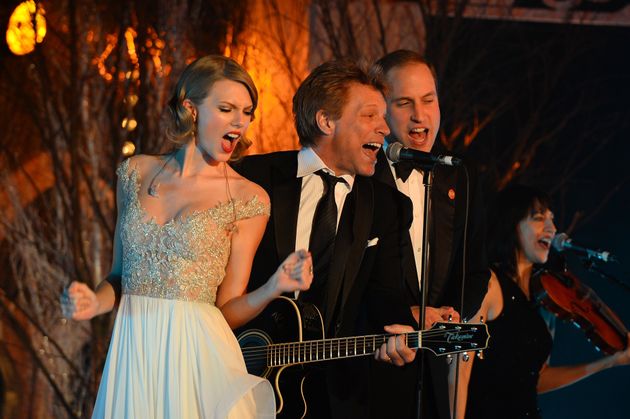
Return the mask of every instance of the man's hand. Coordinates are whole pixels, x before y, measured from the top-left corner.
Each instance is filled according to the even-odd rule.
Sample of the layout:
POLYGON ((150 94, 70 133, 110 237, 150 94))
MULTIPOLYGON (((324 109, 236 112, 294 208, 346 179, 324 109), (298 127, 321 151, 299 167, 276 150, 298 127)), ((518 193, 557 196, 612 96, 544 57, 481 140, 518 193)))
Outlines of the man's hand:
POLYGON ((410 326, 393 324, 395 325, 391 325, 385 326, 385 332, 397 335, 395 336, 391 336, 386 343, 376 350, 374 358, 382 362, 391 363, 398 366, 402 366, 415 360, 416 354, 416 349, 411 349, 407 346, 405 333, 414 332, 414 329, 410 326))
MULTIPOLYGON (((430 329, 434 323, 439 322, 460 322, 460 315, 453 307, 445 306, 437 308, 427 306, 425 310, 425 324, 424 329, 430 329)), ((412 306, 411 308, 412 314, 415 320, 419 323, 419 315, 420 313, 419 306, 412 306)))

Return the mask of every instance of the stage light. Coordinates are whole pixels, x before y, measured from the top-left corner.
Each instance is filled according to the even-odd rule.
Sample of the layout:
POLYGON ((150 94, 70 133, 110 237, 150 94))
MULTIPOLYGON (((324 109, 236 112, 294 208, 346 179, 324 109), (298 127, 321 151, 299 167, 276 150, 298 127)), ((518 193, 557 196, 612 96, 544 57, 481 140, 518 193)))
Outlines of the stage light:
POLYGON ((135 146, 133 142, 129 141, 125 141, 122 148, 122 152, 123 156, 128 157, 134 154, 135 150, 135 146))
POLYGON ((24 55, 33 51, 37 43, 41 43, 46 35, 46 21, 44 17, 45 13, 43 6, 39 3, 32 0, 28 0, 19 4, 14 10, 10 17, 8 27, 6 33, 6 41, 10 50, 16 55, 24 55))

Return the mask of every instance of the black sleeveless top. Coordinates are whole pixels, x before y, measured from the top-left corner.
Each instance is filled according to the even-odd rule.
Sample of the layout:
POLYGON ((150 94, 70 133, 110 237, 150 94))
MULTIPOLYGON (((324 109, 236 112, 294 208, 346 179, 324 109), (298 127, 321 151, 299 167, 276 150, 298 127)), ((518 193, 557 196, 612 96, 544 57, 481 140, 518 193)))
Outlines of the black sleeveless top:
POLYGON ((541 418, 537 403, 537 393, 536 389, 540 370, 550 354, 552 346, 552 338, 545 322, 538 312, 538 308, 528 300, 516 283, 508 277, 497 272, 497 276, 501 287, 503 298, 503 310, 494 321, 487 321, 490 337, 489 346, 484 352, 484 359, 475 359, 472 370, 469 388, 466 415, 466 419, 502 419, 541 418))

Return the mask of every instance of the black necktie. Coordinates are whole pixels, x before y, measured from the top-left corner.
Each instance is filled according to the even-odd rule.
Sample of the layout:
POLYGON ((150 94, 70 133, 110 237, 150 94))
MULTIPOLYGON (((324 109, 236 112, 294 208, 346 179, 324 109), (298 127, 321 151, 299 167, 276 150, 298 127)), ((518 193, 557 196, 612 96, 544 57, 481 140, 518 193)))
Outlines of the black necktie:
POLYGON ((315 173, 322 178, 324 187, 323 194, 318 203, 314 214, 311 233, 309 241, 309 249, 313 257, 314 271, 314 278, 310 289, 304 295, 304 299, 317 305, 321 305, 323 301, 330 262, 333 252, 336 234, 337 220, 337 208, 335 200, 335 187, 338 182, 344 182, 344 180, 333 176, 321 170, 315 173))
POLYGON ((405 183, 409 177, 411 173, 415 169, 422 170, 422 166, 412 161, 405 160, 403 161, 399 161, 393 164, 397 178, 400 178, 405 183))

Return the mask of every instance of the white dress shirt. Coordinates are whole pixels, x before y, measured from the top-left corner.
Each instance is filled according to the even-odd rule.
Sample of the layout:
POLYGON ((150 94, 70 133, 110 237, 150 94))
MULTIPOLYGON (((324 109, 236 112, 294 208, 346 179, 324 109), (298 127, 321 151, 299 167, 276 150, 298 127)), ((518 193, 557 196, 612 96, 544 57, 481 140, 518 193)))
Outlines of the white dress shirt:
MULTIPOLYGON (((304 249, 308 249, 314 216, 317 205, 323 194, 324 190, 324 184, 322 178, 315 172, 322 170, 331 175, 336 176, 333 170, 327 167, 321 159, 311 147, 304 147, 298 152, 297 159, 298 159, 297 178, 302 178, 296 233, 295 250, 304 249)), ((335 186, 335 200, 337 208, 337 225, 338 227, 343 207, 347 195, 351 192, 354 181, 354 176, 346 174, 339 176, 346 182, 337 182, 335 186)), ((298 293, 296 290, 296 298, 298 293)))
MULTIPOLYGON (((396 176, 395 168, 392 161, 387 158, 387 160, 398 190, 411 199, 413 206, 413 220, 409 232, 413 249, 414 260, 418 277, 419 287, 421 282, 422 248, 422 239, 424 223, 423 213, 424 201, 423 175, 421 171, 413 169, 408 179, 404 182, 396 176)), ((385 151, 389 145, 386 141, 384 147, 385 151)))

